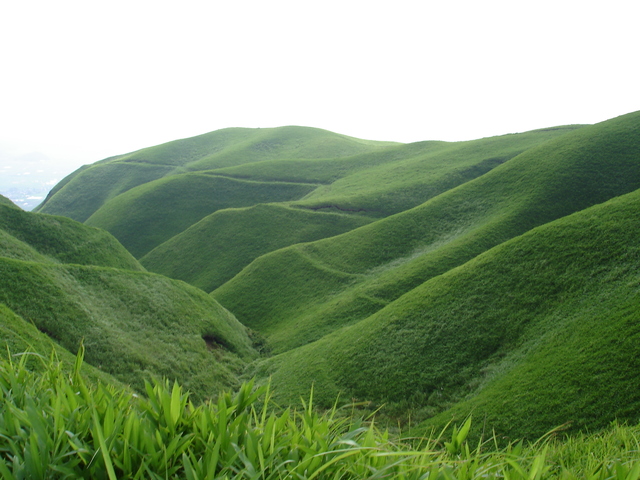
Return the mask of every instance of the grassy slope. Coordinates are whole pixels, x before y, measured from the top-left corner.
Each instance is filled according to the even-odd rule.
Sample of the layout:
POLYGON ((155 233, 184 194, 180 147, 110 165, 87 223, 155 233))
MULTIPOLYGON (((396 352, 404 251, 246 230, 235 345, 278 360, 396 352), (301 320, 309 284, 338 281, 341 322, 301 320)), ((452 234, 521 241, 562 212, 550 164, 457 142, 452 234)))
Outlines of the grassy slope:
POLYGON ((277 352, 313 341, 341 326, 363 319, 427 280, 467 261, 484 251, 534 227, 640 187, 640 114, 636 113, 577 130, 524 153, 477 179, 445 193, 414 209, 387 218, 334 238, 288 248, 260 257, 232 280, 213 292, 213 296, 233 311, 242 322, 266 334, 272 347, 277 352))
POLYGON ((298 243, 311 241, 339 234, 370 222, 365 217, 313 212, 272 204, 261 204, 254 207, 222 210, 206 217, 183 232, 157 247, 139 260, 150 271, 185 281, 205 291, 210 292, 233 277, 258 256, 283 247, 298 243))
POLYGON ((2 195, 0 195, 0 205, 7 205, 17 207, 11 200, 6 197, 5 197, 2 195))
POLYGON ((447 190, 479 176, 527 149, 580 127, 568 126, 464 142, 451 143, 441 142, 421 142, 390 147, 383 150, 337 159, 267 161, 228 168, 216 169, 215 173, 232 177, 259 180, 317 183, 321 185, 296 205, 315 210, 361 212, 376 216, 386 216, 418 205, 447 190))
MULTIPOLYGON (((469 400, 453 408, 459 419, 472 410, 476 419, 486 419, 486 428, 496 427, 501 435, 535 438, 551 428, 571 420, 574 427, 602 427, 615 418, 637 421, 640 409, 640 332, 637 313, 640 307, 640 278, 637 267, 640 260, 639 216, 640 190, 540 227, 492 249, 465 264, 428 281, 360 323, 342 329, 314 343, 264 361, 259 371, 263 375, 269 374, 277 396, 294 401, 315 382, 316 401, 329 404, 341 390, 343 397, 395 402, 406 408, 413 402, 427 407, 427 413, 434 413, 467 395, 469 400)), ((438 426, 449 420, 451 411, 430 422, 438 426)))
POLYGON ((87 361, 137 389, 141 389, 143 380, 155 375, 180 380, 199 397, 213 396, 221 389, 235 385, 238 368, 242 368, 243 361, 252 358, 253 351, 245 330, 230 313, 197 288, 158 275, 101 267, 34 263, 0 257, 0 301, 27 321, 31 322, 69 351, 75 352, 83 338, 87 351, 87 361))
MULTIPOLYGON (((68 218, 28 212, 3 203, 0 208, 0 303, 7 307, 3 314, 3 328, 16 332, 16 314, 26 324, 33 324, 62 347, 74 353, 83 339, 87 349, 87 361, 140 390, 146 377, 159 376, 180 379, 200 398, 213 395, 221 389, 236 385, 238 372, 256 355, 245 329, 231 314, 205 293, 184 283, 153 274, 145 273, 139 263, 107 232, 83 225, 68 218)), ((16 343, 12 335, 6 335, 5 342, 16 343)))
POLYGON ((135 256, 139 258, 208 215, 216 211, 228 208, 246 207, 259 203, 286 201, 300 198, 313 189, 312 185, 275 182, 259 182, 239 180, 201 173, 189 173, 169 177, 154 181, 130 190, 105 204, 86 221, 87 225, 103 228, 111 233, 135 256))
POLYGON ((258 181, 276 181, 324 184, 330 184, 340 179, 371 168, 412 158, 447 148, 452 144, 445 142, 433 141, 394 145, 378 150, 357 154, 347 157, 307 159, 276 159, 244 164, 231 167, 216 168, 214 173, 235 178, 248 179, 258 181))
POLYGON ((142 271, 143 267, 108 233, 98 229, 86 226, 65 217, 29 213, 14 206, 0 204, 0 256, 27 260, 85 264, 119 268, 142 271))
POLYGON ((318 129, 298 127, 283 127, 271 129, 255 129, 233 128, 220 130, 194 137, 174 141, 111 158, 81 168, 64 179, 38 208, 38 212, 62 215, 84 222, 107 201, 136 186, 173 174, 187 170, 195 171, 278 158, 298 158, 339 157, 380 149, 393 144, 386 142, 373 142, 356 139, 318 129))
POLYGON ((346 176, 328 185, 319 187, 298 204, 308 208, 319 209, 337 207, 344 210, 370 212, 379 216, 386 216, 400 212, 416 206, 446 191, 482 175, 528 149, 580 127, 572 126, 488 138, 466 142, 458 142, 397 161, 388 163, 346 176))
MULTIPOLYGON (((442 142, 427 142, 389 147, 383 150, 339 159, 265 161, 211 171, 232 178, 252 180, 258 182, 336 182, 321 188, 329 200, 313 191, 303 201, 293 202, 297 206, 319 211, 364 210, 375 215, 381 215, 419 203, 442 191, 476 177, 523 150, 579 127, 562 127, 554 129, 453 144, 442 142), (344 193, 345 184, 353 192, 346 201, 344 193)), ((214 217, 160 246, 145 259, 144 264, 154 271, 187 281, 210 292, 259 255, 296 243, 332 236, 366 223, 358 218, 350 222, 344 217, 315 216, 301 211, 292 223, 294 213, 288 209, 278 211, 286 214, 286 220, 271 207, 275 217, 271 220, 263 216, 268 210, 234 210, 214 217), (342 218, 342 232, 331 227, 323 234, 319 227, 331 218, 342 218), (203 261, 201 252, 214 252, 203 261)), ((170 213, 167 220, 158 218, 150 225, 144 218, 158 217, 171 208, 165 207, 160 199, 146 202, 154 207, 161 205, 155 213, 132 213, 140 201, 132 200, 111 212, 112 202, 107 205, 114 224, 103 221, 96 223, 114 233, 129 249, 138 254, 139 250, 132 242, 143 243, 153 228, 163 228, 173 219, 170 213), (133 232, 137 234, 131 240, 119 228, 133 232), (135 215, 135 220, 121 220, 135 215)), ((178 218, 186 224, 183 207, 178 218)), ((95 216, 87 222, 93 224, 95 216)))
POLYGON ((385 148, 397 144, 393 142, 385 142, 371 141, 354 138, 320 129, 307 127, 289 126, 276 128, 256 129, 246 129, 250 134, 245 141, 235 143, 224 150, 204 157, 187 165, 190 170, 206 170, 277 159, 300 159, 341 158, 385 148))
POLYGON ((83 222, 107 201, 121 193, 139 185, 164 176, 174 171, 174 167, 161 165, 150 165, 116 161, 108 163, 99 162, 95 165, 82 167, 79 171, 73 173, 63 181, 64 185, 51 194, 47 198, 36 210, 37 212, 58 215, 63 215, 78 221, 83 222))
MULTIPOLYGON (((5 351, 0 354, 4 360, 8 353, 13 356, 13 362, 17 361, 17 357, 25 353, 34 356, 27 364, 34 371, 43 371, 48 359, 54 354, 70 371, 75 362, 75 356, 50 339, 47 335, 41 332, 32 324, 24 320, 4 305, 0 303, 0 343, 5 351)), ((83 369, 84 376, 93 382, 99 381, 105 384, 121 385, 116 379, 104 372, 86 363, 83 369)))

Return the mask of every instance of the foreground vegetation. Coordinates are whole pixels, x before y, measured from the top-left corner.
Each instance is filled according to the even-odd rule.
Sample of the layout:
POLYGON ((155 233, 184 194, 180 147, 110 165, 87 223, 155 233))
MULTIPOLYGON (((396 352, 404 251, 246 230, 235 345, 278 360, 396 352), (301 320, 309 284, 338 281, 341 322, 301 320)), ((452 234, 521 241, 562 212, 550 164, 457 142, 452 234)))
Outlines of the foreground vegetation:
POLYGON ((474 445, 465 440, 472 419, 440 436, 401 442, 375 425, 334 409, 324 414, 317 414, 310 399, 300 410, 280 409, 270 401, 268 386, 254 389, 252 383, 244 384, 235 395, 222 393, 216 402, 196 405, 177 383, 146 383, 146 398, 125 389, 104 383, 88 384, 80 374, 84 354, 81 347, 72 370, 68 374, 56 359, 37 356, 45 373, 35 374, 26 367, 33 354, 6 355, 0 362, 0 399, 4 407, 0 419, 0 474, 4 480, 64 478, 116 479, 121 478, 166 479, 357 479, 372 478, 425 479, 476 479, 499 478, 512 479, 573 478, 636 480, 640 477, 640 428, 616 426, 597 436, 584 435, 559 442, 551 435, 533 444, 518 443, 499 449, 491 439, 474 445))

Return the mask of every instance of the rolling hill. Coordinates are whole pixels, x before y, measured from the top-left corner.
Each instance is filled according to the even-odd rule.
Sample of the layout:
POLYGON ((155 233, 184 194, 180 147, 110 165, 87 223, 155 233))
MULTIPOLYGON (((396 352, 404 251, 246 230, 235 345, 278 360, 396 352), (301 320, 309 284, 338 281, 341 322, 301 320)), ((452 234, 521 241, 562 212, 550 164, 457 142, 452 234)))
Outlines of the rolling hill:
POLYGON ((247 362, 256 356, 246 330, 233 315, 200 290, 181 282, 145 272, 136 260, 109 234, 66 218, 27 212, 3 202, 0 206, 0 303, 3 307, 3 338, 9 346, 31 344, 38 353, 46 354, 52 350, 41 336, 33 340, 34 327, 65 350, 75 354, 81 342, 85 345, 87 362, 138 390, 142 390, 145 379, 164 377, 181 380, 199 398, 214 397, 221 389, 237 385, 237 376, 247 362))
POLYGON ((317 213, 276 204, 260 204, 248 208, 222 210, 210 215, 159 246, 140 259, 141 263, 151 271, 185 281, 205 291, 211 291, 232 278, 256 258, 271 251, 291 245, 336 235, 353 229, 372 221, 361 216, 327 213, 317 213))
POLYGON ((408 145, 360 140, 312 128, 227 129, 142 150, 85 166, 61 182, 40 207, 40 211, 76 218, 87 225, 40 213, 29 214, 0 201, 0 300, 13 317, 33 324, 72 353, 84 337, 88 361, 136 388, 152 374, 178 378, 201 399, 252 375, 271 383, 276 401, 284 404, 300 402, 314 385, 315 404, 329 408, 337 399, 367 401, 387 420, 421 422, 415 434, 474 415, 474 436, 495 428, 503 439, 534 438, 565 422, 569 431, 603 427, 614 420, 640 421, 639 302, 640 111, 592 125, 563 126, 463 142, 424 141, 408 145))
POLYGON ((632 114, 592 126, 580 128, 525 152, 482 176, 448 191, 410 210, 391 216, 336 237, 276 251, 258 258, 235 277, 214 291, 212 295, 233 312, 241 322, 265 334, 273 352, 282 352, 320 338, 334 329, 362 320, 427 280, 462 264, 488 249, 542 224, 640 188, 640 114, 632 114))
POLYGON ((388 142, 373 142, 353 138, 318 129, 299 127, 283 127, 274 129, 255 129, 233 128, 220 130, 195 137, 171 142, 103 160, 77 170, 62 181, 36 210, 41 213, 58 214, 83 222, 109 200, 134 187, 173 174, 191 171, 202 171, 279 158, 338 158, 363 152, 380 149, 392 144, 388 142))
POLYGON ((257 366, 259 376, 268 376, 281 401, 294 401, 314 384, 315 400, 329 407, 339 393, 344 397, 390 403, 395 408, 421 407, 427 417, 446 409, 427 424, 442 427, 454 415, 459 421, 472 412, 478 428, 493 428, 512 438, 536 438, 552 428, 570 421, 573 428, 602 427, 617 418, 637 422, 640 418, 640 326, 638 315, 640 304, 640 216, 640 190, 536 228, 489 250, 466 263, 424 283, 363 321, 336 331, 315 342, 263 361, 257 366))
MULTIPOLYGON (((322 130, 296 127, 270 129, 217 131, 200 137, 178 141, 106 160, 82 169, 49 197, 40 208, 40 212, 62 214, 109 231, 138 259, 209 215, 221 210, 278 202, 320 213, 339 213, 379 218, 413 207, 449 189, 481 175, 523 151, 579 127, 556 128, 452 144, 444 142, 421 142, 405 145, 357 140, 322 130), (76 209, 76 204, 85 209, 81 215, 76 209)), ((330 229, 317 239, 336 234, 330 229)), ((316 223, 324 222, 320 216, 316 223)))
POLYGON ((24 260, 60 263, 70 263, 119 268, 130 270, 143 271, 144 269, 127 250, 110 235, 103 230, 89 227, 61 216, 35 215, 24 211, 12 204, 0 203, 0 256, 24 260))

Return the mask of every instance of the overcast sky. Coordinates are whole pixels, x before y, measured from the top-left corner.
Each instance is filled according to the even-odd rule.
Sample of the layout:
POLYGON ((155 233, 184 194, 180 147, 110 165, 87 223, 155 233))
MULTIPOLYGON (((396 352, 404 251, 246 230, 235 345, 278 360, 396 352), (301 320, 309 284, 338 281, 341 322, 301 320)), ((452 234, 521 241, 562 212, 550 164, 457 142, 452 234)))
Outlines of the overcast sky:
POLYGON ((218 1, 23 0, 1 2, 0 11, 0 159, 43 158, 68 163, 67 169, 133 150, 226 127, 314 126, 361 138, 409 142, 423 140, 464 140, 570 123, 594 123, 640 109, 638 10, 635 1, 492 1, 416 1, 307 0, 218 1))

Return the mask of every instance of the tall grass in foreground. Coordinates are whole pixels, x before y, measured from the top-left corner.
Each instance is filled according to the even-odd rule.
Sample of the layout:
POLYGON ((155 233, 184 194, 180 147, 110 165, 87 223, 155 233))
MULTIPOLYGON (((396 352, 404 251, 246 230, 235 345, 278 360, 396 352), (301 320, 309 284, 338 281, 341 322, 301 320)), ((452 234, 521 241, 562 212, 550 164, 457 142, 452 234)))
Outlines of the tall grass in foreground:
POLYGON ((3 479, 90 478, 113 480, 117 478, 254 479, 337 479, 384 478, 444 480, 486 478, 522 479, 575 478, 636 480, 640 477, 639 428, 615 427, 604 435, 578 437, 561 442, 548 440, 526 447, 522 443, 503 449, 493 448, 490 441, 474 447, 465 441, 471 420, 453 431, 444 442, 434 438, 422 440, 417 448, 395 441, 372 423, 354 419, 333 409, 323 414, 315 412, 311 399, 301 410, 279 409, 270 402, 268 387, 255 388, 251 382, 246 384, 234 395, 222 393, 216 404, 194 405, 179 385, 165 383, 147 384, 144 398, 129 391, 101 384, 90 386, 79 375, 84 355, 81 349, 71 374, 66 374, 56 359, 42 360, 46 367, 45 374, 35 374, 26 368, 29 353, 0 360, 0 475, 3 479))

